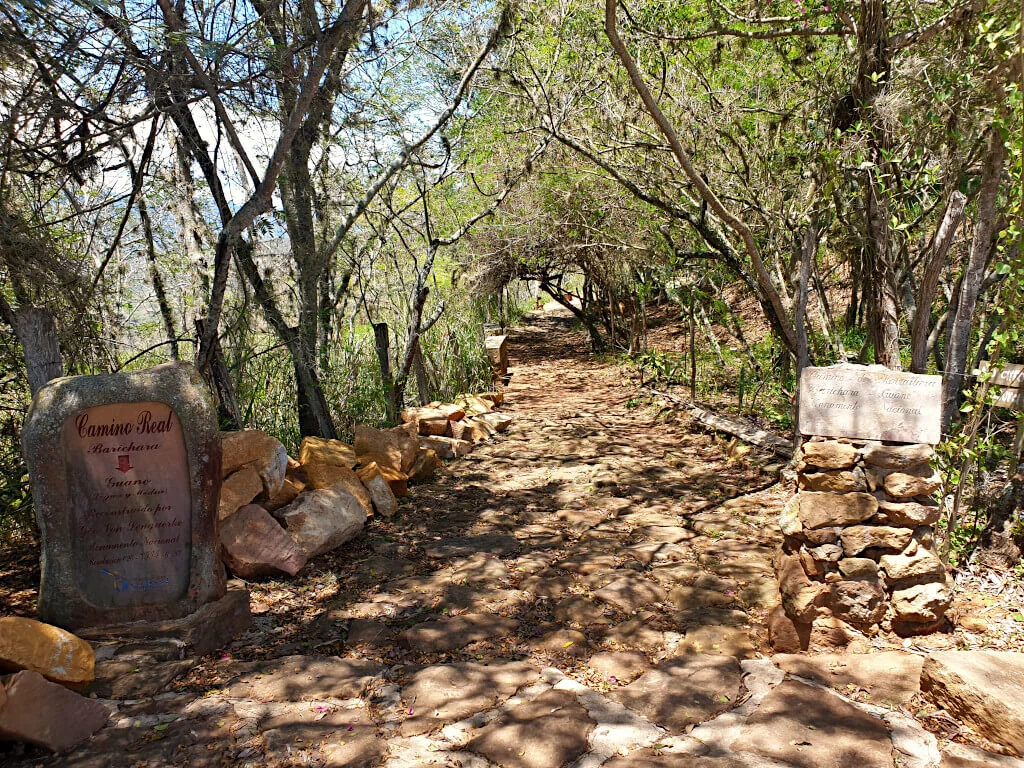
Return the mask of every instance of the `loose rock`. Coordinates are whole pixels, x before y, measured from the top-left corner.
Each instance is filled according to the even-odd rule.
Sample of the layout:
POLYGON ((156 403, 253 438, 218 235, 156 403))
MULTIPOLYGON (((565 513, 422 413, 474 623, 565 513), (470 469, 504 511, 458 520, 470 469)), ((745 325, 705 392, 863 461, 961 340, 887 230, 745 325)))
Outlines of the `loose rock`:
POLYGON ((286 449, 279 440, 259 430, 244 430, 233 432, 221 432, 222 464, 223 477, 227 477, 244 467, 250 467, 256 470, 262 482, 264 494, 269 498, 278 493, 283 485, 288 465, 288 457, 286 449))
POLYGON ((293 576, 305 565, 307 558, 305 553, 268 512, 258 505, 248 505, 243 507, 221 524, 219 531, 224 561, 235 576, 246 579, 283 573, 293 576))
POLYGON ((226 477, 221 486, 218 510, 218 520, 223 520, 234 514, 237 510, 253 501, 264 489, 263 482, 257 470, 253 467, 245 467, 226 477))
POLYGON ((94 652, 89 643, 66 630, 36 620, 19 617, 2 617, 0 621, 0 669, 8 671, 26 670, 40 674, 50 681, 72 688, 84 688, 94 679, 94 652))
POLYGON ((373 507, 379 515, 386 518, 391 517, 397 512, 397 499, 390 486, 375 463, 371 463, 359 469, 357 475, 359 479, 371 498, 373 507))
POLYGON ((354 468, 358 462, 355 450, 350 446, 337 440, 315 437, 305 437, 301 443, 299 458, 300 464, 305 465, 316 463, 331 464, 346 467, 350 469, 354 468))
POLYGON ((651 721, 677 734, 732 707, 742 691, 742 672, 736 657, 696 654, 666 660, 628 685, 610 693, 610 697, 641 714, 651 721))
POLYGON ((1024 659, 1018 652, 974 651, 944 651, 930 654, 924 661, 921 678, 922 690, 927 698, 970 726, 980 734, 1014 750, 1016 754, 1024 756, 1024 681, 1024 659))
POLYGON ((329 489, 315 490, 302 494, 294 502, 275 513, 276 517, 283 522, 289 536, 305 554, 308 559, 333 549, 358 535, 366 521, 366 509, 356 497, 341 487, 336 486, 329 489))
POLYGON ((57 752, 66 750, 90 737, 107 723, 109 716, 107 708, 97 700, 86 698, 60 685, 50 682, 35 671, 22 671, 13 675, 4 683, 0 684, 0 738, 30 743, 57 752))

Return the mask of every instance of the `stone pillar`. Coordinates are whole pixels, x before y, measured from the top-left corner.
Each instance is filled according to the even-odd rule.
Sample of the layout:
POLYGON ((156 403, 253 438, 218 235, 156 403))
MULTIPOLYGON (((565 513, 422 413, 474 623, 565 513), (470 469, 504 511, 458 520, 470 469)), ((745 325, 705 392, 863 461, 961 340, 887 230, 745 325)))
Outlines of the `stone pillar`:
POLYGON ((796 459, 798 489, 780 518, 784 541, 776 560, 785 616, 776 609, 772 644, 792 652, 795 636, 805 650, 813 632, 818 629, 824 644, 843 644, 858 633, 873 634, 880 629, 904 635, 928 633, 941 627, 952 598, 951 582, 935 550, 933 525, 940 516, 940 508, 931 497, 940 488, 940 479, 929 463, 934 453, 931 445, 884 443, 878 441, 812 436, 802 447, 796 459))

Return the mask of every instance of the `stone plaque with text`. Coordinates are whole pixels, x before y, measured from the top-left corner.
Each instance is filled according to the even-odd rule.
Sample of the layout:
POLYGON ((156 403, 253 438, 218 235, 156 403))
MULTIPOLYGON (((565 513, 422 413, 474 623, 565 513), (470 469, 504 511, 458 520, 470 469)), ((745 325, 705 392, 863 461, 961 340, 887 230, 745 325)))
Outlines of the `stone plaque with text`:
POLYGON ((151 621, 184 617, 225 593, 225 573, 218 556, 215 526, 220 480, 220 447, 214 408, 204 382, 192 366, 177 362, 136 373, 70 377, 52 381, 37 393, 22 436, 43 544, 39 613, 43 620, 71 629, 142 620, 151 621))
POLYGON ((799 429, 802 434, 856 438, 911 443, 939 443, 941 436, 941 377, 892 371, 882 366, 864 366, 844 364, 828 367, 808 367, 802 373, 799 390, 799 429))

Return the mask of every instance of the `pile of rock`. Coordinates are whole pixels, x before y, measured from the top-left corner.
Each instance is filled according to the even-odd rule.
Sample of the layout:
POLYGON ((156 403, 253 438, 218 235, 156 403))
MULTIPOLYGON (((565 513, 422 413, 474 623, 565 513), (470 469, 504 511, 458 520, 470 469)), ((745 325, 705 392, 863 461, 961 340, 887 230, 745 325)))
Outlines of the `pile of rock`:
POLYGON ((490 392, 473 395, 460 395, 453 404, 434 402, 424 407, 405 409, 400 416, 405 426, 419 435, 419 447, 434 451, 440 458, 447 459, 459 458, 469 452, 472 446, 508 429, 512 422, 512 416, 493 410, 504 403, 503 392, 490 392))
POLYGON ((397 499, 408 495, 408 484, 430 479, 441 465, 441 459, 462 457, 473 444, 509 427, 512 417, 492 411, 502 400, 501 392, 462 396, 453 404, 436 403, 402 412, 403 425, 381 430, 357 425, 352 445, 336 440, 308 437, 301 442, 298 462, 290 457, 281 442, 257 429, 222 434, 223 468, 224 477, 218 514, 222 556, 232 573, 243 579, 298 573, 309 559, 334 549, 358 535, 370 516, 392 517, 398 509, 397 499))
POLYGON ((884 628, 905 635, 932 632, 942 624, 953 595, 947 571, 935 551, 933 525, 940 516, 940 508, 932 498, 942 482, 930 464, 933 447, 921 444, 884 444, 876 441, 814 438, 803 444, 797 459, 799 490, 785 508, 780 521, 785 541, 775 560, 783 601, 769 620, 773 646, 793 652, 797 644, 805 650, 813 630, 819 628, 832 635, 847 638, 884 628))
POLYGON ((93 649, 87 642, 62 629, 27 618, 0 617, 0 671, 14 672, 0 677, 0 740, 14 740, 35 744, 54 751, 63 751, 88 738, 106 724, 110 713, 105 705, 76 692, 84 689, 93 681, 95 662, 93 649))

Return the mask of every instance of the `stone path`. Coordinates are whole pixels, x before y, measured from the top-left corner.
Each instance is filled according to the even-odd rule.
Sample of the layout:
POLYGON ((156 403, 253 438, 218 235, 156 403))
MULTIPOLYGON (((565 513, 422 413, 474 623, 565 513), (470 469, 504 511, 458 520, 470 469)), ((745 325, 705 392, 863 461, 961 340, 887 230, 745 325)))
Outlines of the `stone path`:
POLYGON ((153 642, 101 647, 94 693, 112 709, 110 723, 87 746, 57 758, 37 752, 0 751, 0 762, 14 766, 348 766, 504 768, 637 768, 882 767, 901 768, 1021 766, 1022 762, 939 741, 908 714, 919 709, 920 656, 903 652, 770 657, 765 626, 767 610, 779 601, 771 554, 780 534, 774 521, 785 495, 772 481, 779 468, 771 456, 754 453, 730 462, 721 439, 666 420, 654 407, 635 407, 634 393, 616 366, 599 364, 584 353, 584 337, 568 331, 565 317, 533 316, 512 339, 512 382, 506 400, 517 421, 509 432, 448 467, 438 483, 417 487, 391 523, 375 521, 352 547, 317 559, 292 581, 253 583, 255 628, 224 653, 202 659, 181 659, 172 643, 153 642))

